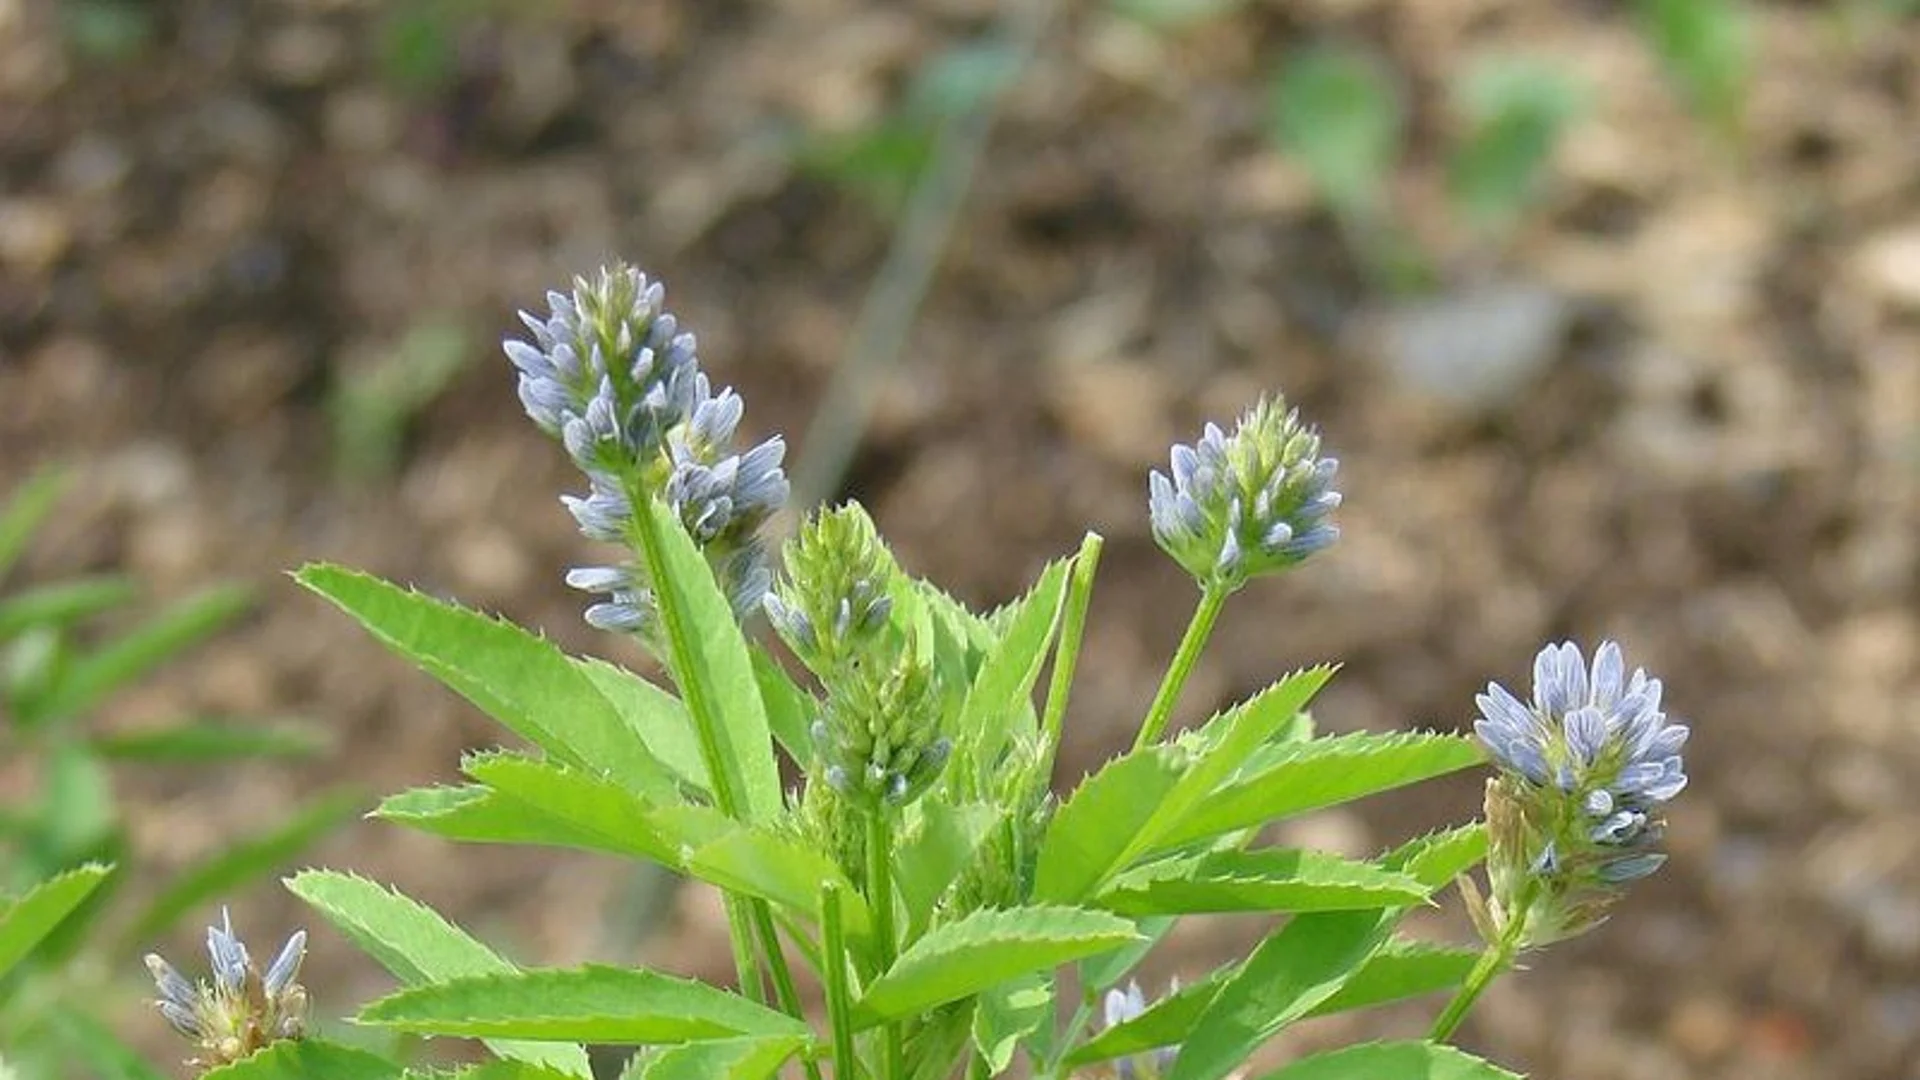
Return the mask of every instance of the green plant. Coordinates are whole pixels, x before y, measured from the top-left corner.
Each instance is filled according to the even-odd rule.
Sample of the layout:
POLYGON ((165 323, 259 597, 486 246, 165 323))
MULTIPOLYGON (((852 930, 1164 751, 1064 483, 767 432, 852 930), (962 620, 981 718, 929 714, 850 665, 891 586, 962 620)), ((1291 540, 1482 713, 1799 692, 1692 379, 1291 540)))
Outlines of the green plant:
MULTIPOLYGON (((1255 579, 1288 571, 1335 542, 1336 467, 1312 428, 1277 401, 1256 405, 1230 433, 1212 425, 1148 483, 1154 538, 1199 586, 1200 603, 1130 748, 1057 799, 1052 778, 1102 542, 1092 535, 1008 606, 980 614, 902 569, 857 503, 813 512, 786 543, 778 581, 759 531, 788 497, 778 437, 737 452, 741 398, 712 388, 656 283, 622 267, 578 282, 508 347, 527 411, 587 474, 588 494, 567 501, 586 535, 621 547, 621 564, 572 571, 568 582, 600 597, 585 613, 590 624, 634 638, 664 664, 674 693, 604 661, 573 657, 515 625, 335 565, 308 565, 297 578, 528 744, 467 756, 464 782, 389 797, 378 816, 452 840, 561 846, 657 864, 721 890, 738 978, 734 990, 631 966, 524 970, 415 900, 347 872, 303 871, 289 887, 386 967, 402 988, 359 1009, 363 1026, 483 1040, 498 1061, 461 1073, 469 1079, 587 1077, 586 1044, 640 1044, 623 1077, 768 1079, 787 1066, 815 1078, 913 1080, 1116 1068, 1122 1075, 1222 1080, 1283 1028, 1309 1017, 1452 990, 1430 1039, 1353 1046, 1284 1065, 1268 1080, 1361 1080, 1384 1076, 1511 1080, 1513 1075, 1444 1044, 1475 998, 1524 951, 1584 930, 1657 862, 1663 805, 1686 783, 1679 752, 1687 733, 1660 710, 1660 687, 1605 644, 1589 664, 1572 644, 1541 650, 1530 705, 1492 684, 1481 700, 1480 740, 1430 731, 1319 736, 1307 706, 1335 669, 1300 670, 1185 732, 1171 730, 1181 691, 1227 600, 1255 579), (1259 843, 1267 824, 1486 763, 1500 767, 1488 790, 1489 823, 1439 830, 1365 860, 1259 843), (1149 1004, 1131 973, 1179 920, 1225 913, 1284 916, 1248 954, 1149 1004), (1398 936, 1403 916, 1460 879, 1485 946, 1467 951, 1398 936), (762 610, 804 678, 742 630, 762 610), (1466 873, 1485 859, 1488 889, 1466 888, 1466 873), (782 783, 782 753, 801 771, 798 789, 782 783), (809 1014, 803 974, 825 999, 809 1014)), ((401 1064, 318 1040, 289 1038, 216 1074, 224 1079, 407 1076, 401 1064)), ((262 1000, 247 1030, 267 1030, 287 1013, 262 1000)), ((185 988, 162 981, 163 998, 190 1003, 185 988)), ((237 986, 251 969, 215 960, 237 986)))
POLYGON ((442 316, 422 318, 409 327, 391 353, 357 370, 336 370, 328 405, 336 470, 351 480, 365 480, 389 474, 400 462, 403 440, 417 416, 445 392, 473 358, 471 336, 456 318, 442 316))
MULTIPOLYGON (((101 989, 113 983, 126 953, 171 928, 183 912, 280 866, 353 809, 342 797, 321 800, 277 826, 212 854, 148 895, 113 904, 117 888, 138 865, 138 853, 129 849, 123 811, 114 794, 109 770, 122 762, 151 767, 309 754, 322 744, 312 733, 294 726, 253 721, 188 719, 111 732, 87 721, 107 699, 232 623, 250 603, 244 590, 220 586, 179 602, 139 622, 125 614, 140 590, 122 577, 98 576, 18 588, 0 598, 0 759, 32 780, 30 796, 0 808, 0 893, 13 898, 0 902, 0 1042, 9 1064, 33 1076, 66 1074, 54 1062, 74 1062, 107 1076, 152 1076, 103 1024, 101 989)), ((0 580, 4 580, 57 505, 67 481, 47 470, 31 479, 0 508, 0 580)))

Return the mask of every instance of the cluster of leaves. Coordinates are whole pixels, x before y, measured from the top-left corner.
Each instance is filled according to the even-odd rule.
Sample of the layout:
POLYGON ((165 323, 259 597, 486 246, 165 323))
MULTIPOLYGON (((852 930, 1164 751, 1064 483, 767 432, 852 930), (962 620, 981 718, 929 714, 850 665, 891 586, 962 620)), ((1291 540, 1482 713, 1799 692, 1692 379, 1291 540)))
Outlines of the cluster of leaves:
MULTIPOLYGON (((624 1076, 767 1078, 788 1062, 892 1079, 999 1075, 1021 1057, 1037 1075, 1054 1076, 1158 1047, 1178 1047, 1167 1075, 1179 1080, 1223 1078, 1283 1027, 1304 1018, 1450 988, 1464 979, 1475 955, 1396 938, 1399 918, 1481 859, 1486 839, 1478 826, 1437 833, 1368 861, 1254 843, 1269 823, 1481 763, 1478 745, 1458 736, 1414 733, 1315 737, 1305 707, 1332 669, 1300 671, 1168 743, 1145 745, 1108 763, 1057 804, 1050 792, 1052 766, 1099 544, 1050 565, 1024 598, 985 616, 903 573, 889 584, 890 620, 927 635, 943 682, 952 755, 921 797, 880 811, 889 822, 881 840, 805 812, 806 794, 783 791, 778 754, 815 766, 808 726, 824 705, 738 625, 708 566, 674 515, 658 504, 642 511, 647 542, 666 572, 654 576, 677 695, 607 662, 572 657, 520 627, 335 566, 311 565, 297 579, 533 746, 471 755, 461 764, 470 784, 414 790, 385 800, 378 816, 457 841, 553 845, 657 864, 720 889, 743 911, 744 984, 736 992, 639 968, 520 969, 416 901, 351 874, 310 870, 289 886, 391 971, 404 988, 361 1009, 358 1023, 405 1032, 481 1039, 504 1062, 470 1071, 476 1077, 589 1076, 586 1044, 642 1044, 624 1076), (1097 1004, 1182 917, 1248 912, 1291 916, 1250 954, 1115 1025, 1087 1031, 1097 1004), (802 1012, 784 956, 798 957, 824 990, 826 1015, 811 1022, 802 1012), (1053 675, 1037 708, 1033 694, 1050 661, 1053 675)), ((1508 1076, 1442 1045, 1374 1045, 1297 1063, 1273 1075, 1300 1080, 1443 1062, 1461 1077, 1508 1076)), ((221 1077, 401 1076, 401 1067, 353 1050, 308 1041, 229 1067, 221 1077)))
MULTIPOLYGON (((55 1062, 83 1063, 106 1077, 154 1077, 102 1022, 100 989, 125 971, 124 960, 210 898, 271 872, 352 812, 345 797, 322 799, 279 825, 204 858, 137 903, 111 904, 117 868, 135 860, 112 786, 109 767, 117 763, 164 766, 310 754, 322 745, 314 734, 289 725, 230 719, 185 719, 131 730, 103 731, 86 721, 113 695, 234 621, 249 605, 244 591, 225 586, 192 596, 130 626, 124 610, 138 598, 134 583, 101 575, 20 588, 0 597, 0 761, 21 765, 34 782, 31 796, 0 808, 0 1042, 8 1063, 33 1075, 64 1075, 55 1062), (107 637, 91 632, 97 624, 115 628, 107 637)), ((66 484, 60 474, 43 471, 0 506, 0 579, 6 578, 57 504, 66 484)))

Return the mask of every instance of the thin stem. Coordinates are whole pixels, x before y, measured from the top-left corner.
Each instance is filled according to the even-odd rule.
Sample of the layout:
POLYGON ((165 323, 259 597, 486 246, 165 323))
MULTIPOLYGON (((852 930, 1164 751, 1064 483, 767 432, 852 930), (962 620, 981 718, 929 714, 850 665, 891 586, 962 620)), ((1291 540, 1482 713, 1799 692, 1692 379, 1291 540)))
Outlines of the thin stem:
POLYGON ((821 966, 832 1038, 834 1061, 834 1080, 856 1080, 858 1067, 852 1022, 852 1001, 848 978, 848 964, 839 884, 829 881, 823 884, 821 897, 823 953, 821 966))
MULTIPOLYGON (((867 900, 872 913, 878 952, 879 969, 883 973, 891 968, 897 956, 891 873, 891 823, 886 805, 878 802, 868 812, 867 849, 867 900)), ((886 1024, 882 1035, 885 1045, 885 1067, 883 1080, 904 1080, 905 1060, 903 1033, 898 1021, 886 1024)))
POLYGON ((972 109, 945 125, 936 141, 931 160, 913 191, 853 327, 849 344, 800 443, 807 451, 793 470, 793 506, 813 506, 829 497, 844 475, 864 433, 888 369, 898 361, 985 154, 1002 101, 1034 55, 1055 7, 1055 0, 1023 0, 1005 16, 998 39, 1009 46, 1009 73, 996 90, 972 109))
MULTIPOLYGON (((764 901, 755 901, 749 907, 750 916, 761 943, 761 950, 771 975, 779 1007, 789 1015, 804 1018, 804 1011, 795 983, 785 959, 770 908, 764 901)), ((809 1080, 821 1080, 817 1064, 810 1056, 802 1060, 809 1080)))
POLYGON ((1103 538, 1090 532, 1084 539, 1069 581, 1064 614, 1046 698, 1042 727, 1047 764, 1039 773, 1043 781, 1050 781, 1053 758, 1062 736, 1064 716, 1083 638, 1092 585, 1103 546, 1103 538))
POLYGON ((1061 1061, 1075 1049, 1075 1043, 1091 1020, 1095 1009, 1096 995, 1083 990, 1080 1002, 1061 1035, 1056 1041, 1057 1050, 1053 1060, 1045 1066, 1042 1075, 1050 1080, 1055 1080, 1062 1075, 1061 1061))
POLYGON ((1178 697, 1210 635, 1216 621, 1231 591, 1226 585, 1210 582, 1204 587, 1202 596, 1160 686, 1134 744, 1135 751, 1155 743, 1163 733, 1169 721, 1178 697))
POLYGON ((1430 1041, 1438 1043, 1450 1038, 1478 999, 1495 978, 1510 969, 1518 953, 1530 905, 1530 897, 1524 899, 1510 915, 1498 941, 1489 944, 1480 956, 1464 981, 1435 1022, 1428 1035, 1430 1041))

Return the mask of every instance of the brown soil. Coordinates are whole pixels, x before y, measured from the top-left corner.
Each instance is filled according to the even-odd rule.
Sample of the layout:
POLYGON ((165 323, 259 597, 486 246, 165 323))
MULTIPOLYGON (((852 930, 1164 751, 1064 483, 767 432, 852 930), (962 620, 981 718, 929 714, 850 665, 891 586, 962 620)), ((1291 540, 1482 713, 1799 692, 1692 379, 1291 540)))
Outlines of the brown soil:
MULTIPOLYGON (((1066 4, 1007 106, 958 234, 841 493, 868 501, 906 564, 980 603, 1003 599, 1090 526, 1109 539, 1064 775, 1076 775, 1123 738, 1178 636, 1192 590, 1146 535, 1144 470, 1199 427, 1279 388, 1316 420, 1343 461, 1345 540, 1306 571, 1236 597, 1187 703, 1192 716, 1310 660, 1347 662, 1317 711, 1335 729, 1464 724, 1478 685, 1520 681, 1542 640, 1615 636, 1660 673, 1695 735, 1668 866, 1594 935, 1544 954, 1493 993, 1466 1037, 1515 1067, 1560 1079, 1920 1078, 1920 389, 1920 25, 1780 2, 1755 9, 1760 60, 1739 148, 1714 142, 1686 116, 1615 4, 1257 2, 1190 31, 1158 37, 1086 3, 1066 4), (1546 368, 1503 402, 1466 410, 1421 393, 1374 355, 1395 312, 1358 270, 1303 176, 1262 138, 1265 77, 1284 50, 1332 34, 1384 48, 1416 92, 1415 147, 1393 195, 1454 286, 1524 279, 1574 301, 1546 368), (1555 56, 1597 88, 1540 207, 1505 245, 1476 244, 1440 202, 1441 79, 1473 53, 1505 47, 1555 56)), ((51 2, 0 0, 0 492, 42 460, 74 463, 86 483, 28 567, 37 576, 117 566, 172 596, 221 577, 260 583, 259 615, 103 719, 124 724, 176 710, 303 714, 339 733, 338 753, 302 769, 130 778, 140 844, 163 870, 343 779, 375 794, 453 778, 458 753, 497 738, 485 721, 276 575, 308 559, 335 559, 501 611, 581 650, 620 651, 579 624, 560 569, 597 558, 553 499, 573 484, 560 454, 523 421, 490 340, 567 275, 623 255, 665 278, 714 375, 741 388, 757 430, 803 431, 890 235, 872 202, 787 167, 783 133, 861 126, 938 50, 992 25, 990 0, 576 3, 475 15, 463 25, 452 82, 409 92, 381 64, 376 7, 351 0, 156 3, 148 48, 120 64, 69 52, 51 2), (329 468, 328 388, 382 361, 424 320, 465 331, 477 360, 419 416, 392 477, 348 483, 329 468)), ((314 857, 388 880, 543 962, 607 956, 625 936, 602 928, 627 884, 598 860, 455 847, 371 823, 348 830, 314 857)), ((1314 843, 1366 849, 1473 810, 1468 782, 1300 827, 1314 843)), ((690 892, 645 954, 687 970, 723 970, 708 903, 690 892)), ((317 934, 310 982, 326 1012, 384 985, 336 936, 317 934)), ((235 899, 247 929, 283 928, 305 915, 268 884, 235 899)), ((1419 1017, 1401 1012, 1365 1030, 1405 1034, 1419 1017)))

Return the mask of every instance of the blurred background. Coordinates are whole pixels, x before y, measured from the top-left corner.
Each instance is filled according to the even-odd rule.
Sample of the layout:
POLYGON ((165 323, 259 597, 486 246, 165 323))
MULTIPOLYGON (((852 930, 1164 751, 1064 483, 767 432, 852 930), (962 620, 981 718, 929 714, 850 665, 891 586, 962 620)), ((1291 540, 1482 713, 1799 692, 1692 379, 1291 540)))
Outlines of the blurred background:
MULTIPOLYGON (((547 290, 618 256, 663 277, 713 376, 743 391, 753 432, 785 431, 803 495, 867 501, 905 565, 980 605, 1001 602, 1090 527, 1108 538, 1061 776, 1072 780, 1129 736, 1182 629, 1194 590, 1147 535, 1144 477, 1173 443, 1279 390, 1322 427, 1342 466, 1344 540, 1301 572, 1236 596, 1184 704, 1190 721, 1307 661, 1347 663, 1316 709, 1323 728, 1463 727, 1486 680, 1521 685, 1543 640, 1618 637, 1695 729, 1667 867, 1590 937, 1545 953, 1490 994, 1464 1041, 1538 1077, 1920 1079, 1920 159, 1920 23, 1911 1, 773 0, 0 0, 0 498, 57 464, 71 483, 2 589, 111 572, 136 584, 150 611, 224 582, 251 587, 247 614, 82 718, 103 739, 173 716, 298 717, 328 745, 297 760, 100 768, 118 798, 114 834, 142 867, 120 887, 137 896, 271 819, 310 826, 268 855, 386 879, 530 961, 635 960, 724 978, 723 924, 709 896, 634 881, 591 858, 465 848, 358 820, 325 834, 301 808, 455 778, 458 753, 496 740, 486 721, 283 578, 304 560, 334 559, 509 615, 579 650, 640 659, 581 623, 563 568, 603 560, 555 501, 577 480, 520 411, 496 340, 547 290)), ((1365 852, 1476 810, 1472 779, 1301 825, 1292 840, 1365 852)), ((316 925, 306 984, 328 1017, 386 984, 339 936, 316 925)), ((311 916, 260 875, 226 888, 259 952, 311 916)), ((179 1055, 138 1001, 137 950, 103 960, 130 980, 108 1024, 168 1060, 179 1055)), ((0 762, 0 801, 51 805, 54 772, 24 758, 0 762)), ((1153 977, 1194 973, 1244 940, 1232 926, 1167 951, 1153 977)), ((1295 1040, 1417 1031, 1417 1011, 1295 1040)), ((159 940, 188 957, 208 906, 159 940)))

